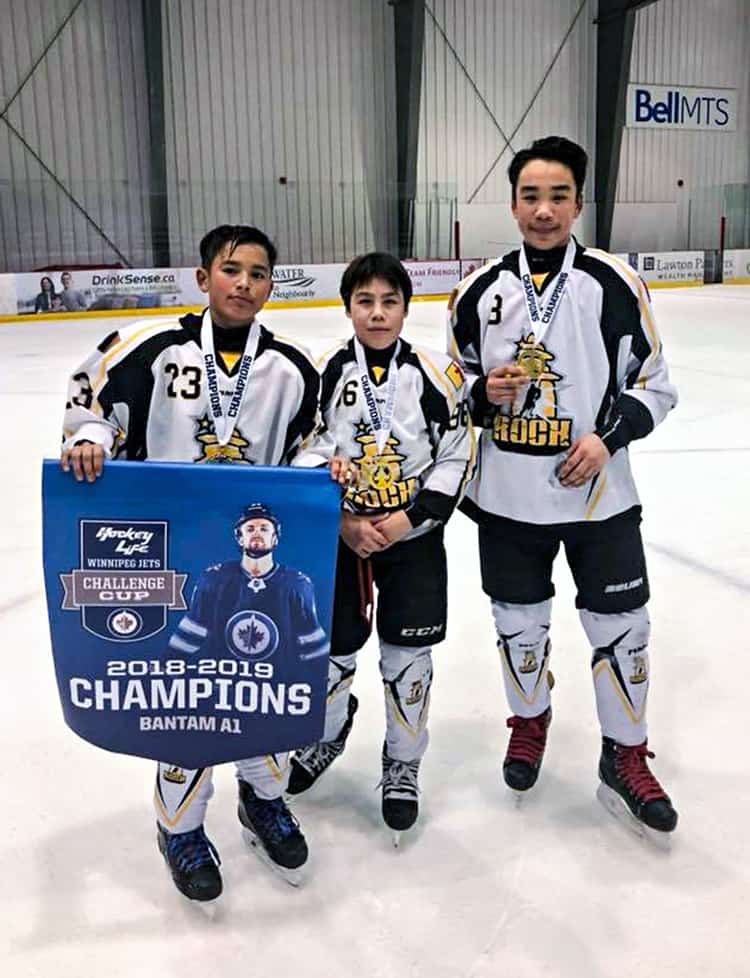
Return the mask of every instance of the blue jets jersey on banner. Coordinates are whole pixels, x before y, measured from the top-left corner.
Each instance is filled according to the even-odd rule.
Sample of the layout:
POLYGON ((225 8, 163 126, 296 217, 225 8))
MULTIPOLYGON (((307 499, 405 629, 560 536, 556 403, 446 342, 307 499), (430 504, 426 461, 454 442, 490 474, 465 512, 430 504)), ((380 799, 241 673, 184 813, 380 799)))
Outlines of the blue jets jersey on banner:
POLYGON ((278 564, 266 575, 254 577, 244 570, 238 560, 208 568, 198 581, 189 612, 180 622, 177 633, 170 638, 170 647, 190 655, 201 653, 221 656, 228 651, 244 661, 263 661, 280 649, 303 660, 326 654, 329 648, 326 633, 318 622, 312 581, 299 571, 278 564))
POLYGON ((325 470, 283 467, 252 467, 111 461, 95 484, 78 483, 48 460, 43 471, 44 568, 54 663, 65 722, 83 739, 109 750, 167 762, 189 769, 291 749, 320 739, 323 729, 341 492, 325 470), (268 548, 258 556, 252 541, 253 519, 274 525, 268 548))

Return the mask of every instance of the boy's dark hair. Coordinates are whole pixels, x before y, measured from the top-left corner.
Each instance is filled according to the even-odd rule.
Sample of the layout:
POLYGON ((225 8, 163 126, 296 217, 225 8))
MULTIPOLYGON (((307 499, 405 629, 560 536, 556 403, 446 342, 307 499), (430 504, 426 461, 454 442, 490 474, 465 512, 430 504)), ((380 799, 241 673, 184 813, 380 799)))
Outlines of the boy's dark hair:
POLYGON ((401 291, 407 310, 412 296, 412 284, 408 273, 398 258, 386 252, 371 252, 353 259, 343 274, 340 286, 340 294, 344 302, 346 310, 350 311, 351 296, 358 287, 380 277, 393 287, 394 291, 401 291))
POLYGON ((277 250, 270 238, 262 231, 255 227, 244 225, 220 225, 207 232, 201 241, 199 247, 202 267, 208 271, 214 259, 226 245, 230 243, 230 255, 239 245, 250 244, 255 244, 264 248, 267 254, 271 270, 275 267, 277 256, 277 250))
POLYGON ((576 197, 581 198, 586 175, 588 159, 586 151, 579 145, 565 137, 555 136, 550 136, 534 141, 529 148, 524 149, 515 154, 508 168, 508 175, 512 188, 512 197, 515 202, 517 184, 521 170, 530 160, 539 159, 561 163, 569 168, 573 175, 576 187, 576 197))

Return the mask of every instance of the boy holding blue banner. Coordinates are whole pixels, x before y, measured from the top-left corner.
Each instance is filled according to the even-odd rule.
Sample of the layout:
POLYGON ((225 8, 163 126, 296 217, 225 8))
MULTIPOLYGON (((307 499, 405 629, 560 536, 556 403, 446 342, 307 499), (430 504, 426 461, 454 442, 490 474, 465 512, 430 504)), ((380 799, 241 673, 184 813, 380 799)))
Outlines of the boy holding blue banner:
POLYGON ((306 464, 328 462, 332 476, 346 486, 335 588, 326 720, 323 740, 295 754, 288 791, 293 794, 307 790, 342 752, 358 705, 351 690, 358 652, 370 636, 375 584, 378 590, 377 630, 380 641, 380 667, 386 698, 386 732, 382 755, 382 812, 385 823, 396 833, 412 827, 418 815, 418 770, 428 742, 427 723, 432 675, 431 646, 445 639, 447 574, 442 529, 462 495, 473 468, 475 442, 468 417, 464 376, 455 362, 444 355, 414 346, 400 338, 412 293, 409 275, 397 259, 385 253, 371 253, 355 259, 344 272, 340 291, 355 334, 323 359, 321 409, 324 422, 321 434, 299 460, 306 464))
POLYGON ((609 809, 624 816, 641 834, 650 831, 662 839, 677 826, 677 812, 649 767, 645 711, 648 686, 649 588, 640 530, 641 508, 630 467, 627 444, 650 433, 676 404, 645 284, 628 265, 606 252, 581 246, 570 233, 580 211, 588 157, 582 147, 562 137, 548 137, 517 153, 509 167, 513 213, 523 237, 522 247, 476 270, 460 284, 450 303, 449 350, 462 362, 470 379, 472 416, 482 428, 480 466, 462 507, 478 524, 483 590, 490 596, 507 695, 513 714, 507 722, 512 731, 502 770, 507 785, 520 793, 535 785, 544 754, 551 717, 549 670, 552 565, 562 542, 577 588, 576 606, 593 651, 591 665, 602 736, 599 797, 609 809))
MULTIPOLYGON (((273 335, 256 318, 271 293, 276 248, 266 235, 254 227, 222 225, 208 232, 200 243, 201 265, 196 274, 199 287, 209 298, 204 314, 144 320, 107 336, 71 377, 66 408, 61 465, 80 481, 95 481, 107 459, 244 463, 275 466, 288 464, 316 427, 320 378, 306 351, 273 335)), ((218 856, 203 827, 207 803, 213 792, 211 768, 189 771, 162 762, 158 768, 155 800, 158 823, 158 843, 178 889, 188 898, 205 901, 216 898, 223 890, 218 856)), ((287 754, 236 761, 242 823, 250 829, 272 864, 293 883, 308 854, 305 839, 282 797, 288 780, 287 754)))

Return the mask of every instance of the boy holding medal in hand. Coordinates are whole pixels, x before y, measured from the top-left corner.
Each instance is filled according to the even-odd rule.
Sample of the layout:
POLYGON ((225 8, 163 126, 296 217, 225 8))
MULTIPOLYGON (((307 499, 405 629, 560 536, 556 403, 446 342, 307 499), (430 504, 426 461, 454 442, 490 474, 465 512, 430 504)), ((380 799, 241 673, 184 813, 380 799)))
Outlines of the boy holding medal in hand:
POLYGON ((334 602, 327 709, 323 739, 294 755, 288 792, 296 794, 308 789, 343 751, 358 703, 351 691, 357 654, 371 633, 374 583, 378 590, 377 631, 380 641, 380 667, 386 699, 386 732, 382 755, 382 815, 395 834, 412 827, 418 816, 418 767, 428 744, 427 721, 432 673, 431 646, 445 639, 447 574, 442 528, 461 497, 473 469, 474 438, 468 417, 464 376, 455 362, 442 354, 415 347, 400 337, 413 291, 404 266, 392 255, 374 252, 354 259, 343 274, 340 292, 355 333, 323 358, 321 398, 322 432, 294 464, 328 463, 332 477, 345 486, 334 602))
MULTIPOLYGON (((141 321, 109 335, 71 377, 66 408, 61 465, 80 481, 94 482, 107 459, 214 462, 285 466, 316 426, 320 377, 305 350, 276 338, 256 318, 271 293, 276 249, 265 233, 253 227, 221 225, 206 234, 200 244, 201 266, 196 273, 199 288, 208 295, 208 307, 202 314, 141 321)), ((212 794, 212 768, 190 771, 159 763, 155 795, 159 848, 169 867, 176 887, 188 898, 203 901, 215 899, 223 890, 218 855, 202 828, 207 804, 212 794)), ((287 754, 237 760, 240 821, 251 831, 272 866, 293 883, 308 854, 306 841, 283 799, 289 772, 287 754)), ((193 625, 194 636, 208 638, 206 628, 193 625)))
POLYGON ((513 714, 507 722, 512 731, 502 770, 507 785, 520 793, 534 786, 539 772, 551 719, 549 661, 553 561, 562 542, 577 589, 576 606, 593 651, 592 672, 602 737, 599 800, 638 830, 663 838, 677 826, 677 812, 647 764, 646 696, 648 687, 649 588, 640 530, 641 508, 630 467, 627 444, 648 434, 676 404, 645 284, 629 266, 605 252, 580 246, 570 232, 580 212, 588 156, 580 146, 562 137, 548 137, 517 153, 509 168, 513 213, 523 237, 521 248, 480 268, 461 283, 450 303, 449 350, 463 363, 471 389, 472 418, 483 428, 480 466, 462 507, 478 524, 483 589, 491 598, 507 696, 513 714))

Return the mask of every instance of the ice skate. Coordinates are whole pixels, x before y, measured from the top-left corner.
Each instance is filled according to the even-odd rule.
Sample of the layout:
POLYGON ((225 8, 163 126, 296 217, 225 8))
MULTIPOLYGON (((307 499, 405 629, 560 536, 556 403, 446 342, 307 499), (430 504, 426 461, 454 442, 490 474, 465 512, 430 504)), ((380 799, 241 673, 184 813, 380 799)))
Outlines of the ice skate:
POLYGON ((348 703, 348 716, 342 729, 336 739, 331 741, 319 741, 305 748, 294 755, 291 760, 291 770, 287 792, 292 795, 300 794, 309 789, 330 766, 333 762, 343 751, 353 723, 353 719, 358 707, 358 700, 354 695, 350 695, 348 703))
POLYGON ((157 822, 158 834, 157 838, 159 849, 170 871, 174 884, 181 893, 189 899, 199 901, 210 901, 216 899, 222 892, 222 880, 219 870, 220 860, 217 850, 206 836, 203 825, 192 831, 181 833, 170 833, 157 822))
POLYGON ((526 718, 515 715, 508 718, 506 724, 512 731, 503 764, 503 776, 506 784, 518 794, 527 791, 536 783, 546 747, 547 734, 551 719, 551 706, 537 717, 526 718))
POLYGON ((244 828, 243 837, 256 855, 267 865, 293 886, 299 886, 303 879, 302 868, 308 859, 308 848, 298 823, 282 798, 267 800, 258 798, 249 784, 239 779, 239 793, 238 816, 244 828))
POLYGON ((677 824, 678 815, 671 803, 670 799, 648 767, 647 760, 655 755, 647 749, 647 742, 634 746, 624 746, 604 736, 599 766, 600 783, 597 790, 597 798, 606 809, 638 836, 649 839, 661 848, 668 848, 670 836, 677 824))
POLYGON ((379 784, 382 789, 382 815, 386 824, 392 831, 392 840, 395 847, 399 846, 401 833, 411 828, 416 821, 419 813, 418 798, 419 790, 418 783, 419 759, 407 762, 395 760, 389 757, 384 746, 382 756, 382 778, 379 784))

